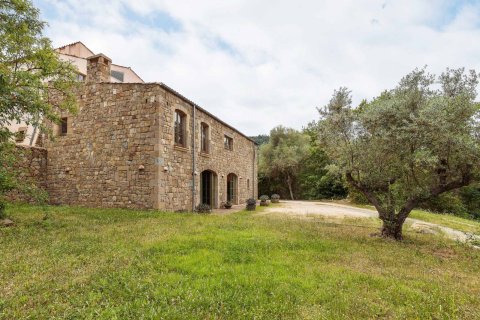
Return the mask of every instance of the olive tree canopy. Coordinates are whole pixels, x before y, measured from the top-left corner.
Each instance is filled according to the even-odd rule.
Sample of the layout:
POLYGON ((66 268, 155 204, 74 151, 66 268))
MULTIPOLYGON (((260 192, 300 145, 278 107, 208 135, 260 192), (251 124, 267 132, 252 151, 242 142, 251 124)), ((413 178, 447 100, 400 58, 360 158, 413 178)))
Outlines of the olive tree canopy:
POLYGON ((358 108, 352 108, 350 92, 345 87, 336 91, 328 105, 318 111, 321 115, 320 138, 329 155, 342 170, 348 183, 362 193, 377 210, 380 218, 383 222, 382 235, 398 239, 402 239, 402 226, 411 211, 418 203, 445 192, 465 186, 476 180, 480 161, 480 132, 479 103, 475 102, 478 80, 475 71, 466 72, 462 69, 448 70, 437 77, 428 73, 423 69, 417 69, 403 78, 395 89, 386 91, 369 102, 363 101, 358 108))

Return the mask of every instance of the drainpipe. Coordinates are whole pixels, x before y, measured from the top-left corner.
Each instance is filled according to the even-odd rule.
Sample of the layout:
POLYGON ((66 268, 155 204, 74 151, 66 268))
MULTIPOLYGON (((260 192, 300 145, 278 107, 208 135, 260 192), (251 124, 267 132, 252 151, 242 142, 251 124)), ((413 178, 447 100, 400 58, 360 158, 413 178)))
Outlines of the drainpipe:
POLYGON ((256 199, 255 196, 255 173, 256 155, 256 147, 254 142, 253 145, 253 154, 252 171, 252 198, 255 199, 256 199))
POLYGON ((196 127, 196 107, 193 103, 193 111, 192 138, 192 190, 192 212, 196 211, 195 210, 195 202, 196 204, 195 197, 195 186, 196 178, 195 180, 196 168, 196 156, 195 152, 196 146, 195 141, 195 137, 196 131, 195 133, 196 127))

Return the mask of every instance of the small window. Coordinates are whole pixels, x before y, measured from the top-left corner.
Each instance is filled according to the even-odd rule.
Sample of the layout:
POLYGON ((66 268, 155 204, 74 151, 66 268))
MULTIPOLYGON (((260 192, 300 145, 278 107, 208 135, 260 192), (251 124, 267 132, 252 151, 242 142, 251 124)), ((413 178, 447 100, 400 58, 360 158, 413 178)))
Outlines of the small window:
POLYGON ((67 117, 63 117, 62 119, 61 117, 60 130, 60 135, 66 135, 68 131, 68 119, 67 117))
POLYGON ((25 140, 26 136, 26 128, 19 128, 17 132, 15 134, 15 141, 19 143, 23 142, 25 140))
POLYGON ((225 135, 224 138, 224 145, 225 149, 229 150, 233 150, 233 140, 232 138, 225 135))
POLYGON ((174 137, 175 145, 181 146, 184 147, 186 146, 186 132, 185 134, 186 126, 186 114, 178 110, 176 110, 175 113, 175 119, 174 128, 175 132, 174 137))
POLYGON ((121 82, 124 82, 124 73, 119 71, 116 71, 112 70, 111 72, 111 76, 117 80, 121 82))
POLYGON ((201 123, 201 152, 208 153, 209 153, 209 126, 205 123, 201 123))
POLYGON ((247 190, 250 190, 250 181, 251 180, 247 179, 247 190))

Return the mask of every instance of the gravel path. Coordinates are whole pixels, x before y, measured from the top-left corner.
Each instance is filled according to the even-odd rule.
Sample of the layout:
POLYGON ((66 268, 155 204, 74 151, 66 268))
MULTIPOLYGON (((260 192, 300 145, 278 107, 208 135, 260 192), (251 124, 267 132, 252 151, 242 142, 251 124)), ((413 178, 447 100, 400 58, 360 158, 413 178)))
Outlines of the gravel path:
MULTIPOLYGON (((276 213, 287 214, 293 216, 305 217, 313 215, 319 215, 334 218, 344 218, 348 217, 359 218, 378 218, 378 213, 373 210, 360 208, 334 203, 310 201, 282 201, 279 206, 272 206, 265 209, 262 214, 267 214, 276 213)), ((442 232, 448 237, 454 240, 462 242, 466 242, 472 236, 464 232, 436 224, 423 221, 416 219, 412 219, 408 218, 407 221, 411 223, 411 228, 419 232, 428 233, 438 233, 438 230, 442 232)))

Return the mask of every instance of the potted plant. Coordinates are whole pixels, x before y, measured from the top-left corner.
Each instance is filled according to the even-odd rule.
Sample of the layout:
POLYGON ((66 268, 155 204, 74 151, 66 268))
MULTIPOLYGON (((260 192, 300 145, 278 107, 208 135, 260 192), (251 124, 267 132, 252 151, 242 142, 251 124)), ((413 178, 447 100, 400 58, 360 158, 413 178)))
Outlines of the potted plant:
POLYGON ((200 214, 207 214, 211 213, 211 207, 207 204, 198 204, 195 211, 200 214))
POLYGON ((270 198, 272 203, 279 203, 280 197, 280 195, 276 194, 272 194, 271 198, 270 198))
POLYGON ((256 208, 256 200, 252 198, 249 198, 246 202, 246 209, 249 211, 254 211, 256 208))
POLYGON ((264 195, 260 196, 260 205, 263 206, 268 206, 268 202, 269 198, 267 195, 264 195))

